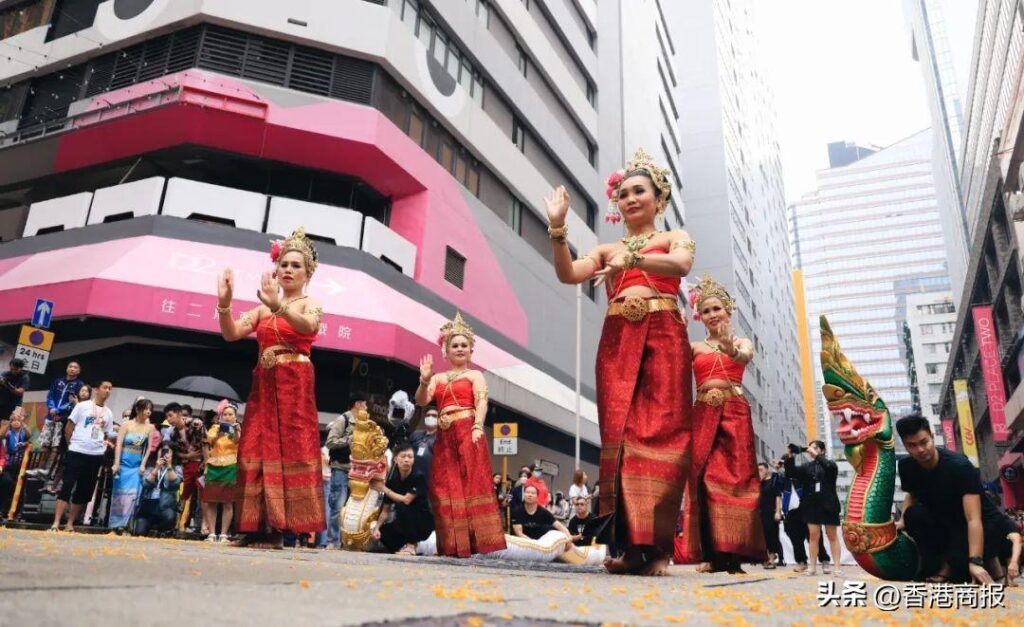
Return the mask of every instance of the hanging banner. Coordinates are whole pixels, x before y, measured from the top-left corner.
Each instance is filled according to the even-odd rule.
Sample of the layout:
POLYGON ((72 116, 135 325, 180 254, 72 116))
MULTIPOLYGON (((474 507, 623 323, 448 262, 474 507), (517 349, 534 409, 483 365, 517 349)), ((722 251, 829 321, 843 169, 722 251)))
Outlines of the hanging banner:
POLYGON ((953 421, 952 419, 942 419, 941 422, 944 438, 944 445, 946 449, 955 452, 957 451, 953 421))
POLYGON ((963 454, 968 457, 976 467, 980 466, 977 445, 975 437, 973 418, 967 387, 967 381, 963 379, 956 379, 953 383, 963 450, 963 454))
POLYGON ((992 429, 994 442, 1007 442, 1009 435, 1005 412, 1006 398, 1003 376, 1000 363, 999 348, 990 305, 980 305, 972 308, 975 335, 978 342, 981 366, 988 404, 989 419, 992 429))

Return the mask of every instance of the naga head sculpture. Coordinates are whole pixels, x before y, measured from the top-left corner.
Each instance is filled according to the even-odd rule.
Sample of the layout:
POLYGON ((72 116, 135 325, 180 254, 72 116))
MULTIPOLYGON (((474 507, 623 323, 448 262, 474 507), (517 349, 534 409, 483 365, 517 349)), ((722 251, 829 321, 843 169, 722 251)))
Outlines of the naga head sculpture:
POLYGON ((853 464, 858 455, 851 455, 849 450, 872 439, 883 445, 891 447, 893 443, 893 431, 891 417, 885 404, 867 380, 861 377, 841 349, 825 316, 820 316, 820 330, 822 345, 820 357, 824 381, 822 390, 832 417, 837 424, 836 432, 840 440, 847 448, 848 456, 853 464))

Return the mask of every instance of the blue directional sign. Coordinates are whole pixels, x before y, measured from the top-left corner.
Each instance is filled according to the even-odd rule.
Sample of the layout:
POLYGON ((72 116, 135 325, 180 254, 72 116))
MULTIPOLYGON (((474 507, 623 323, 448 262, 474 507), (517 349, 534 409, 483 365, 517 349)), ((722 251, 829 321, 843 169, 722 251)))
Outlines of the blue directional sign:
POLYGON ((37 299, 32 316, 32 326, 39 328, 46 329, 50 326, 54 306, 54 302, 43 299, 37 299))

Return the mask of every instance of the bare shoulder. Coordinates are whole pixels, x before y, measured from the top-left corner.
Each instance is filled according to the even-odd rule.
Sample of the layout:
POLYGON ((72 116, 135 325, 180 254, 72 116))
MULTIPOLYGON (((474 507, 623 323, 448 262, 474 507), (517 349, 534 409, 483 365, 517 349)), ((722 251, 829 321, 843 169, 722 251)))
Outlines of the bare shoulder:
POLYGON ((322 304, 319 300, 312 297, 308 297, 302 301, 304 304, 303 309, 304 312, 320 309, 322 310, 322 304))
POLYGON ((476 370, 475 369, 467 371, 467 377, 474 383, 486 384, 486 380, 482 371, 476 370))

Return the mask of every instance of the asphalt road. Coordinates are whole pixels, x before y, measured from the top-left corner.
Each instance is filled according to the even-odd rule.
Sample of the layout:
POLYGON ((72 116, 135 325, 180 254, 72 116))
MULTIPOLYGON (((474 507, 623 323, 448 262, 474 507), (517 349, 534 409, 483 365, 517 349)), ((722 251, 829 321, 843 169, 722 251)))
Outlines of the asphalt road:
POLYGON ((295 549, 277 551, 234 548, 197 542, 0 529, 0 625, 53 625, 96 626, 185 625, 446 625, 625 624, 832 625, 897 624, 901 625, 980 624, 1024 625, 1024 588, 1006 589, 1003 608, 985 610, 923 609, 884 611, 873 606, 873 591, 881 582, 858 570, 848 570, 836 582, 836 592, 866 581, 867 607, 818 607, 818 578, 802 577, 786 569, 766 571, 754 566, 746 576, 700 575, 691 567, 673 567, 670 576, 656 579, 610 576, 597 569, 552 565, 534 566, 473 560, 403 557, 295 549))

